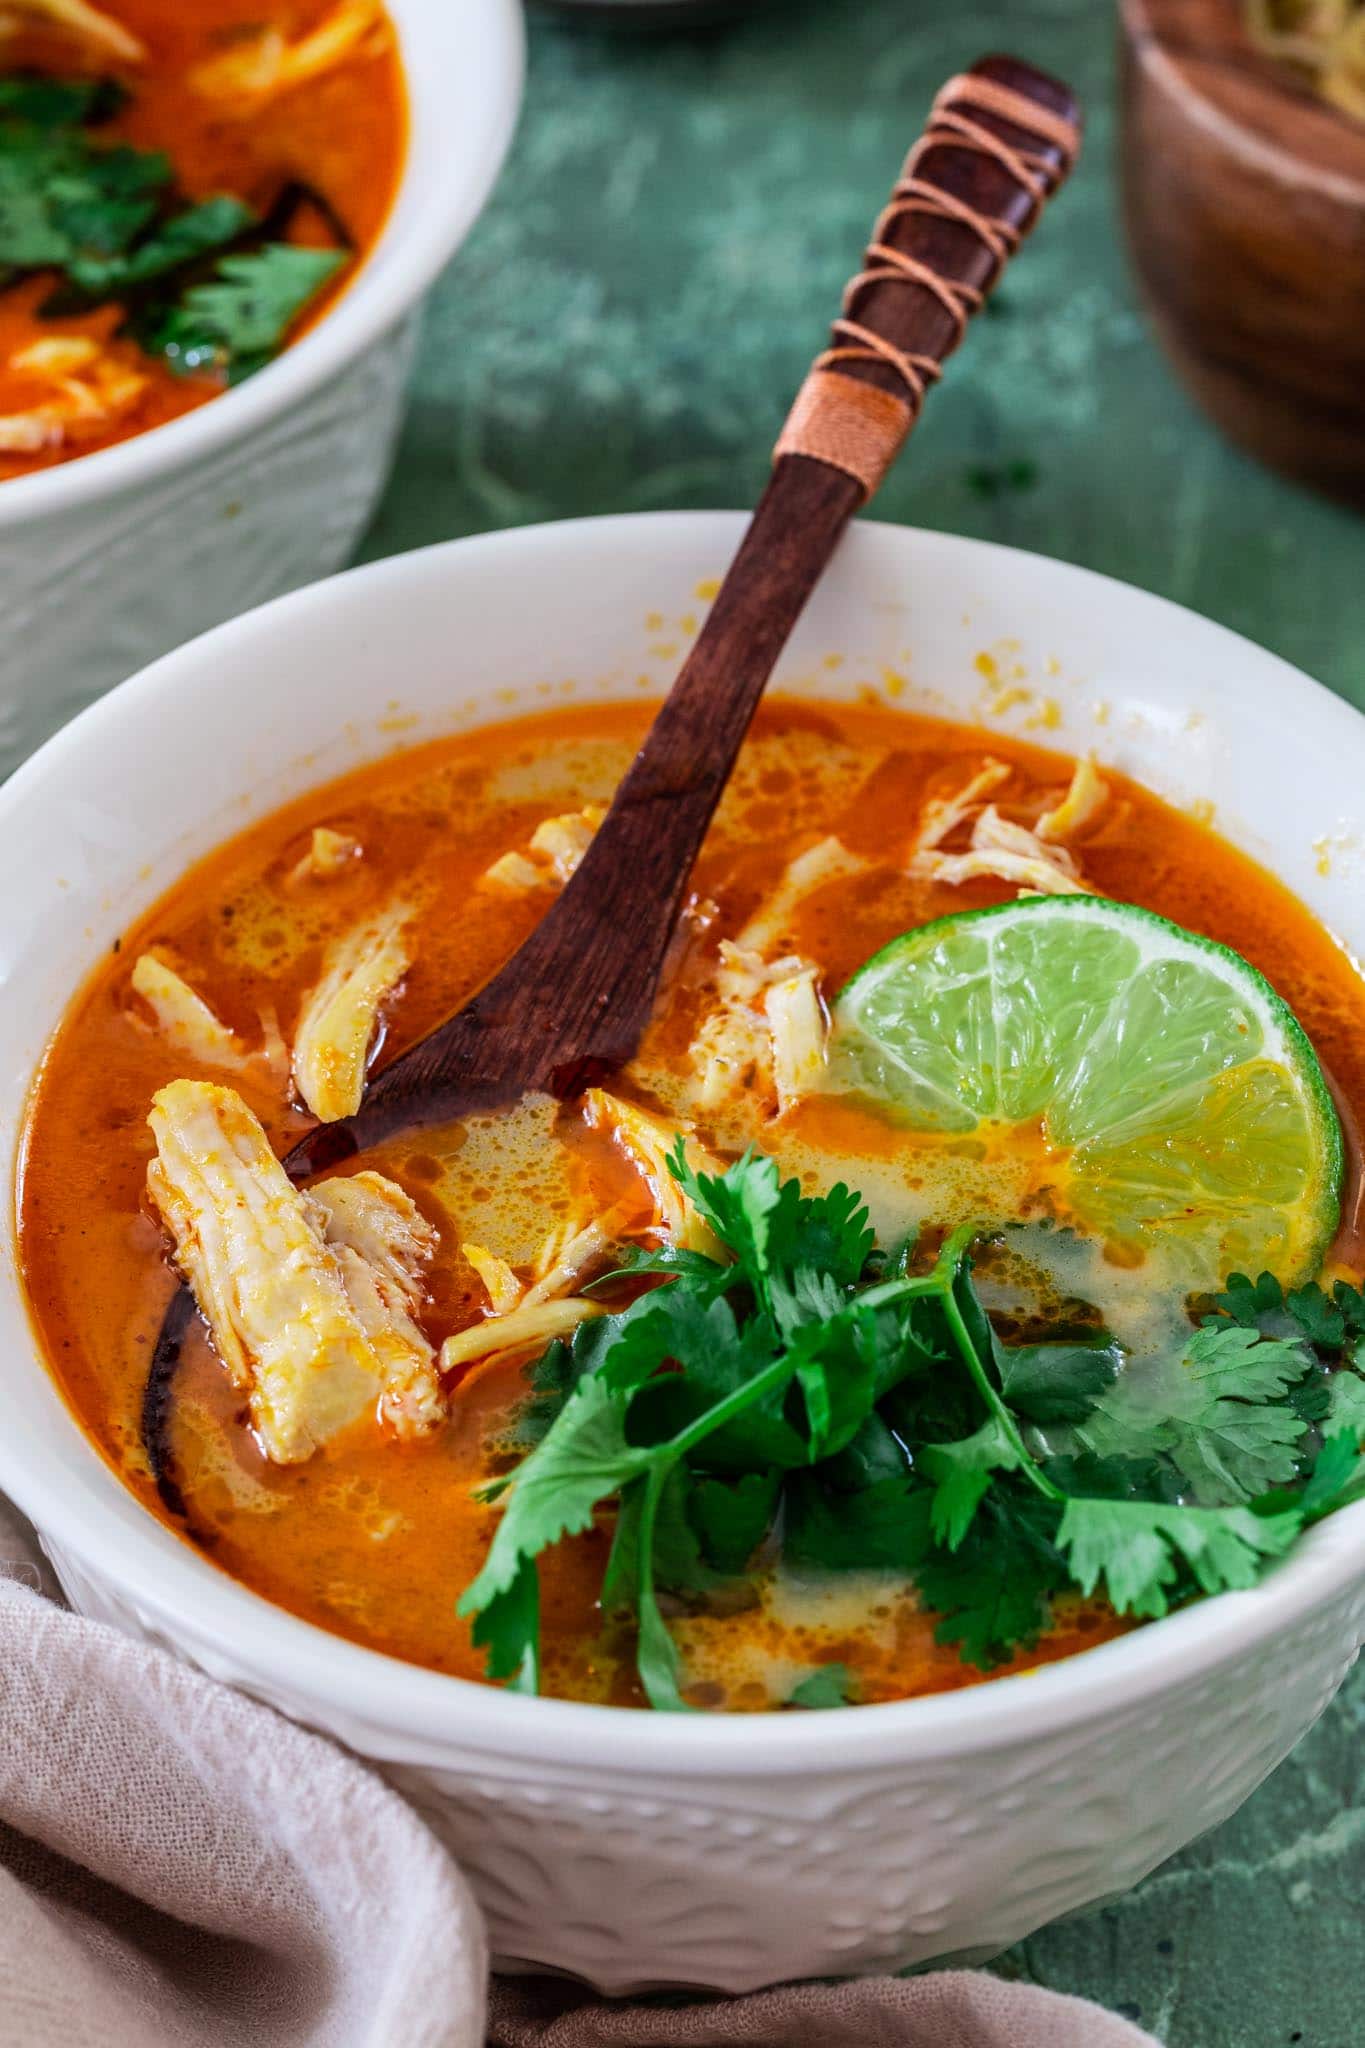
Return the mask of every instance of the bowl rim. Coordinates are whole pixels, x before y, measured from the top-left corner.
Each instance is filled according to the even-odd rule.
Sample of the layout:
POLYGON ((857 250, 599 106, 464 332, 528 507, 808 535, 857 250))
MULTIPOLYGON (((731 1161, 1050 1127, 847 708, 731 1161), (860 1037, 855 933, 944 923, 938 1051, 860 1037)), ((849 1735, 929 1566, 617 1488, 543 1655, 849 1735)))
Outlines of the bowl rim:
POLYGON ((471 19, 460 31, 468 50, 469 72, 461 81, 461 121, 450 121, 440 79, 404 62, 405 22, 423 12, 439 13, 445 0, 385 0, 397 28, 408 110, 405 158, 393 199, 379 236, 345 289, 314 326, 261 371, 201 407, 114 445, 42 471, 0 482, 0 529, 82 509, 146 485, 167 473, 204 462, 230 443, 244 439, 339 376, 422 297, 468 232, 488 196, 512 138, 520 103, 525 61, 525 29, 518 0, 460 0, 471 19), (402 219, 403 206, 418 190, 412 178, 413 142, 419 128, 436 137, 459 135, 463 176, 424 179, 418 205, 402 219))
MULTIPOLYGON (((137 1502, 67 1410, 71 1429, 114 1494, 64 1487, 0 1431, 0 1484, 64 1557, 83 1567, 90 1558, 142 1621, 201 1651, 209 1670, 222 1665, 224 1645, 244 1644, 231 1681, 320 1720, 342 1714, 348 1741, 381 1755, 399 1738, 431 1754, 535 1761, 538 1774, 556 1767, 745 1780, 799 1773, 830 1762, 829 1727, 836 1726, 839 1767, 854 1775, 889 1764, 1016 1748, 1034 1738, 1060 1733, 1224 1667, 1311 1616, 1365 1577, 1365 1501, 1317 1524, 1255 1588, 1207 1599, 1067 1659, 965 1688, 861 1708, 850 1714, 670 1715, 515 1694, 413 1664, 334 1635, 255 1594, 166 1527, 137 1502)), ((449 541, 373 563, 250 611, 187 644, 201 658, 201 687, 225 687, 243 653, 266 650, 287 611, 306 634, 337 595, 436 578, 456 551, 466 566, 559 543, 561 535, 592 529, 607 560, 617 535, 651 529, 662 544, 703 533, 728 552, 738 541, 747 513, 655 512, 546 523, 449 541)), ((841 545, 857 551, 865 534, 910 553, 965 552, 988 583, 993 563, 1025 561, 1032 575, 1146 607, 1260 668, 1281 689, 1306 698, 1344 746, 1362 742, 1361 713, 1293 666, 1186 608, 1089 569, 996 543, 861 520, 841 545)), ((16 771, 0 792, 0 840, 12 809, 76 755, 114 741, 127 706, 182 699, 181 648, 157 661, 80 714, 16 771)), ((2 1280, 29 1317, 16 1271, 2 1280)), ((34 1330, 33 1365, 48 1371, 34 1330)))

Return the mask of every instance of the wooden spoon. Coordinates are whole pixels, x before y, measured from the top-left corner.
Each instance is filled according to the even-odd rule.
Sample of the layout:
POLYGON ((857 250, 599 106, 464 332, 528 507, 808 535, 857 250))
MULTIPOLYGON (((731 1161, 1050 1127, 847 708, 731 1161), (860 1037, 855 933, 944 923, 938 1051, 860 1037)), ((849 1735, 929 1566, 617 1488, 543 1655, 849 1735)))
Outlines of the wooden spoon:
MULTIPOLYGON (((630 1060, 648 1022, 688 877, 750 721, 781 650, 852 514, 870 496, 918 413, 920 396, 1075 157, 1078 113, 1072 94, 1061 83, 1011 57, 988 57, 945 87, 845 300, 843 313, 779 440, 773 472, 702 630, 578 869, 545 917, 502 970, 457 1013, 374 1075, 356 1115, 307 1132, 283 1160, 296 1181, 324 1172, 398 1132, 509 1104, 534 1091, 566 1096, 630 1060)), ((168 1430, 171 1384, 195 1302, 183 1287, 169 1308, 153 1357, 144 1403, 142 1434, 162 1498, 177 1513, 185 1510, 172 1470, 168 1430)))

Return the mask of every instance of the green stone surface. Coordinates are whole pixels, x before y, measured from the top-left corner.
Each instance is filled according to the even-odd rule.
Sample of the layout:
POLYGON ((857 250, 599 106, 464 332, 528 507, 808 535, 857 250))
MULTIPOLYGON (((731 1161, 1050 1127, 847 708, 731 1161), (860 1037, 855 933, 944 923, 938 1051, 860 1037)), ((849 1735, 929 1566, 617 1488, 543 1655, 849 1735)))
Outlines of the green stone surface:
MULTIPOLYGON (((1012 48, 1073 81, 1090 120, 1083 164, 929 405, 909 456, 878 499, 877 516, 992 538, 1089 565, 1178 600, 1251 636, 1365 706, 1365 530, 1354 517, 1265 473, 1223 444, 1178 389, 1145 329, 1122 246, 1114 182, 1113 21, 1100 1, 772 0, 723 29, 650 35, 593 33, 535 17, 524 120, 494 202, 438 288, 430 310, 398 467, 363 552, 370 557, 492 527, 611 511, 747 505, 761 487, 772 440, 886 190, 939 82, 986 50, 1012 48)), ((1001 1966, 1130 2012, 1175 2048, 1354 2048, 1365 2040, 1358 1975, 1365 1949, 1365 1683, 1359 1674, 1297 1752, 1233 1820, 1111 1908, 1037 1934, 1001 1966)))

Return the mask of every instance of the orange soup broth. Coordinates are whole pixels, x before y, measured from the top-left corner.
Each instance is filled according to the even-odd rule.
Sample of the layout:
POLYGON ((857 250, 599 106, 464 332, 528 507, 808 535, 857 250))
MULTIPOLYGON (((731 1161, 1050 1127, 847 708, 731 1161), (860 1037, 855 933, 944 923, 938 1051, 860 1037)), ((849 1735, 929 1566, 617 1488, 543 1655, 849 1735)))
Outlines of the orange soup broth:
MULTIPOLYGON (((396 754, 291 805, 201 862, 121 939, 78 997, 48 1053, 35 1093, 19 1182, 22 1262, 35 1320, 54 1373, 82 1426, 135 1494, 164 1518, 140 1439, 140 1410, 151 1345, 175 1284, 143 1188, 153 1145, 146 1119, 153 1091, 184 1072, 238 1085, 281 1151, 308 1126, 271 1081, 197 1069, 160 1040, 128 986, 133 960, 154 944, 249 1045, 260 1041, 262 1014, 273 1007, 287 1039, 327 941, 398 890, 414 905, 413 966, 389 1017, 383 1059, 424 1033, 486 980, 530 930, 550 899, 479 886, 491 861, 526 842, 543 816, 607 800, 647 725, 646 707, 569 708, 396 754), (339 880, 298 886, 287 879, 318 823, 354 835, 365 851, 339 880)), ((471 1500, 471 1487, 514 1461, 513 1420, 525 1392, 525 1357, 476 1365, 457 1389, 450 1424, 425 1443, 396 1443, 367 1422, 296 1467, 269 1466, 206 1339, 195 1339, 182 1370, 174 1442, 194 1541, 226 1571, 307 1620, 404 1659, 473 1678, 482 1667, 453 1603, 482 1561, 497 1513, 471 1500)), ((640 1095, 678 1066, 704 999, 705 962, 771 890, 788 858, 830 831, 875 865, 804 900, 785 940, 820 965, 830 991, 890 937, 925 920, 1013 895, 989 881, 956 888, 908 879, 901 869, 921 802, 959 786, 989 751, 1017 771, 1006 797, 1023 805, 1064 788, 1071 764, 1022 741, 874 709, 774 700, 762 707, 698 864, 694 887, 719 905, 719 919, 678 972, 623 1092, 640 1095)), ((1278 882, 1195 820, 1113 776, 1113 797, 1082 858, 1099 891, 1146 906, 1244 952, 1294 1006, 1328 1071, 1352 1132, 1365 1096, 1365 988, 1347 954, 1278 882)), ((407 1188, 442 1233, 426 1327, 434 1342, 479 1318, 487 1297, 457 1248, 467 1238, 525 1262, 556 1217, 630 1199, 618 1155, 566 1114, 552 1143, 548 1109, 500 1125, 488 1119, 384 1147, 370 1159, 407 1188)), ((697 1704, 743 1709, 768 1700, 773 1673, 834 1659, 856 1672, 867 1701, 976 1683, 905 1586, 871 1578, 823 1590, 804 1604, 774 1595, 742 1612, 675 1617, 697 1704)), ((639 1705, 628 1645, 604 1633, 595 1601, 611 1530, 610 1516, 542 1560, 546 1691, 639 1705)), ((1087 1646, 1120 1626, 1108 1612, 1071 1603, 1019 1669, 1087 1646)), ((801 1106, 769 1129, 781 1158, 784 1122, 820 1115, 801 1106)))
MULTIPOLYGON (((179 187, 191 201, 226 193, 265 212, 283 187, 297 179, 325 198, 353 242, 359 261, 374 246, 390 210, 402 175, 408 104, 395 37, 375 55, 357 51, 325 73, 240 112, 201 96, 189 84, 190 71, 263 22, 262 0, 116 0, 117 19, 147 47, 146 61, 125 67, 82 56, 80 44, 52 30, 26 29, 0 39, 0 70, 33 70, 57 76, 116 74, 131 92, 129 103, 99 130, 101 140, 169 154, 179 187)), ((82 424, 78 437, 31 455, 0 452, 0 481, 30 473, 126 440, 187 413, 222 394, 224 383, 214 374, 179 375, 116 334, 124 309, 111 303, 77 316, 39 317, 55 280, 39 275, 0 292, 0 416, 21 413, 51 397, 51 386, 26 370, 8 367, 12 356, 36 340, 86 335, 108 346, 116 360, 147 378, 147 386, 130 408, 108 422, 82 424)), ((268 17, 294 41, 330 14, 333 0, 271 0, 268 17)), ((329 246, 333 238, 325 223, 304 207, 289 232, 292 240, 329 246)), ((317 322, 355 275, 355 263, 315 300, 295 336, 317 322)))

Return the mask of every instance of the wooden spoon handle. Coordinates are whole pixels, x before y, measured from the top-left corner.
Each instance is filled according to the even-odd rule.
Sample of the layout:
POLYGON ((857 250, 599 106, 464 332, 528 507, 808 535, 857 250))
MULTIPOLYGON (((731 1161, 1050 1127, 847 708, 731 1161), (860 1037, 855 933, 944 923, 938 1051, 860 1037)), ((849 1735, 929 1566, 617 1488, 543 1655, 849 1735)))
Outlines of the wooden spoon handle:
MULTIPOLYGON (((581 964, 584 989, 599 991, 615 983, 609 1006, 599 1006, 592 1051, 610 1065, 630 1057, 646 1022, 688 874, 769 674, 850 516, 876 486, 830 458, 838 449, 841 422, 851 420, 847 396, 828 408, 821 433, 820 386, 867 393, 869 413, 861 443, 844 424, 843 441, 887 446, 885 468, 911 426, 919 408, 900 364, 940 363, 956 344, 972 311, 1068 170, 1075 153, 1077 108, 1065 86, 1013 58, 987 58, 948 85, 938 100, 925 138, 911 153, 911 177, 925 191, 896 199, 882 216, 860 274, 844 303, 850 326, 877 338, 892 354, 882 357, 839 324, 832 332, 828 369, 816 368, 778 445, 776 468, 696 643, 577 874, 529 943, 542 949, 548 979, 567 948, 581 964), (900 275, 879 246, 911 260, 900 275), (945 282, 941 294, 925 280, 922 271, 945 282), (971 223, 973 216, 992 225, 992 234, 971 223), (602 973, 604 951, 617 967, 602 973)), ((564 1042, 583 1045, 583 1031, 563 1017, 564 1042)), ((479 1005, 495 1008, 496 981, 479 1005)))
MULTIPOLYGON (((914 422, 925 388, 1075 157, 1077 106, 1065 86, 1015 59, 992 56, 945 86, 845 299, 844 309, 779 441, 772 475, 701 633, 575 876, 517 954, 456 1019, 374 1076, 351 1137, 392 1124, 406 1102, 422 1101, 424 1122, 437 1118, 443 1098, 455 1114, 480 1095, 497 1101, 512 1074, 560 1094, 630 1059, 648 1021, 688 875, 771 670, 852 513, 869 496, 914 422)), ((299 1164, 314 1170, 343 1137, 317 1133, 299 1148, 299 1164)))

